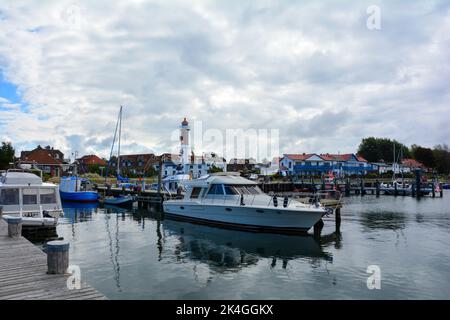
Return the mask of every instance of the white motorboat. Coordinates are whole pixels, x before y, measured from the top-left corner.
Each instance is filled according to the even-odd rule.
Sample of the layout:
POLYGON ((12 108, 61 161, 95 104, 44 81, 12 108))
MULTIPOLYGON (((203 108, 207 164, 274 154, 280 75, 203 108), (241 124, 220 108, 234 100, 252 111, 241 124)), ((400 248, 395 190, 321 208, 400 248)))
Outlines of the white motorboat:
POLYGON ((22 217, 22 226, 56 226, 58 217, 63 213, 58 186, 50 183, 43 183, 42 179, 36 175, 28 172, 10 170, 0 175, 0 211, 3 219, 8 220, 9 218, 22 217))
POLYGON ((228 228, 255 231, 264 231, 280 233, 305 233, 327 213, 326 209, 319 203, 305 204, 291 198, 272 197, 262 192, 255 182, 241 177, 235 173, 215 173, 185 183, 186 191, 183 199, 175 200, 168 200, 163 202, 164 213, 169 218, 228 228))

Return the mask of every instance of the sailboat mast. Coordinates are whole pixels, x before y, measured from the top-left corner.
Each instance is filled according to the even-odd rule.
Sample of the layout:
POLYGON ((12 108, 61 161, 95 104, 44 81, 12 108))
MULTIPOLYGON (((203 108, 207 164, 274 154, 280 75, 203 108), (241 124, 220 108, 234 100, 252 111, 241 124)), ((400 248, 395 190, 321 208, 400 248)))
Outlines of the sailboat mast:
POLYGON ((113 140, 111 147, 110 155, 108 165, 106 169, 105 178, 105 183, 107 182, 108 172, 109 167, 111 162, 112 154, 113 156, 113 151, 116 139, 118 128, 120 116, 120 111, 119 113, 115 128, 113 140))
POLYGON ((392 179, 394 182, 395 178, 396 162, 396 158, 395 145, 395 139, 393 142, 393 177, 392 179))
POLYGON ((119 117, 119 129, 118 146, 118 159, 117 174, 118 179, 120 175, 120 156, 121 140, 121 136, 122 118, 122 107, 123 109, 122 105, 120 108, 119 117))

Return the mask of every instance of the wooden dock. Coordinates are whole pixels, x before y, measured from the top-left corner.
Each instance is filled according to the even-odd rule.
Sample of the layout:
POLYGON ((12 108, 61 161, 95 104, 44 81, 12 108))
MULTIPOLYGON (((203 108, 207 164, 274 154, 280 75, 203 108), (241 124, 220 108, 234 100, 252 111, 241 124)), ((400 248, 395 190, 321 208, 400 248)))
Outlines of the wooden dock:
POLYGON ((106 297, 91 287, 81 282, 81 289, 68 289, 67 284, 68 275, 53 275, 47 274, 47 258, 46 254, 33 244, 23 237, 17 238, 12 238, 8 237, 8 226, 6 222, 0 218, 0 300, 105 300, 106 297))

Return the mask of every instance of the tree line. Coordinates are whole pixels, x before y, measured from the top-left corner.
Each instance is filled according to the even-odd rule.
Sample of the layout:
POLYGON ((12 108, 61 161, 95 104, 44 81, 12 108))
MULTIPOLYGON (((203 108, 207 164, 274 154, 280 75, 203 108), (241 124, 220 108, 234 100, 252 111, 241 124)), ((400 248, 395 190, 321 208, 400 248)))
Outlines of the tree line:
POLYGON ((427 167, 434 169, 441 174, 450 174, 450 151, 448 145, 444 144, 436 146, 432 148, 423 147, 415 144, 409 147, 395 140, 384 138, 369 137, 362 139, 358 149, 358 154, 370 162, 394 162, 394 146, 395 148, 395 162, 401 161, 400 154, 402 159, 413 159, 422 163, 427 167))

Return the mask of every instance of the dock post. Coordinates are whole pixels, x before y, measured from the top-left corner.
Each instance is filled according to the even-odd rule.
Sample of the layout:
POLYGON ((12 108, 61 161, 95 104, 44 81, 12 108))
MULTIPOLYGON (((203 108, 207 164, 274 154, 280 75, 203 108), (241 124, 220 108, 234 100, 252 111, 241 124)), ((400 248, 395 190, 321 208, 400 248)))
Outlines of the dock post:
POLYGON ((361 182, 360 186, 361 192, 360 190, 361 196, 363 196, 365 195, 364 181, 361 177, 361 182))
POLYGON ((421 196, 421 179, 420 170, 416 170, 416 197, 419 199, 421 196))
POLYGON ((350 196, 350 185, 349 178, 346 179, 345 190, 345 196, 348 197, 350 196))
POLYGON ((412 197, 416 197, 416 184, 414 183, 412 183, 412 197))
POLYGON ((341 210, 339 207, 335 209, 335 223, 336 233, 340 233, 341 217, 341 210))
POLYGON ((433 184, 431 184, 432 194, 432 198, 435 198, 435 185, 433 184))
POLYGON ((397 183, 394 182, 394 196, 397 196, 398 194, 397 183))
POLYGON ((314 237, 316 238, 320 238, 321 232, 323 228, 324 224, 323 220, 321 218, 314 226, 314 237))
POLYGON ((376 197, 380 197, 380 183, 378 179, 376 181, 376 197))
POLYGON ((12 238, 19 238, 21 237, 22 227, 22 218, 20 217, 12 217, 7 219, 8 227, 8 236, 12 238))
POLYGON ((70 246, 68 241, 51 241, 47 243, 47 265, 48 269, 47 274, 66 274, 69 266, 69 246, 70 246))
POLYGON ((442 199, 443 197, 443 187, 441 183, 439 184, 440 196, 442 199))

